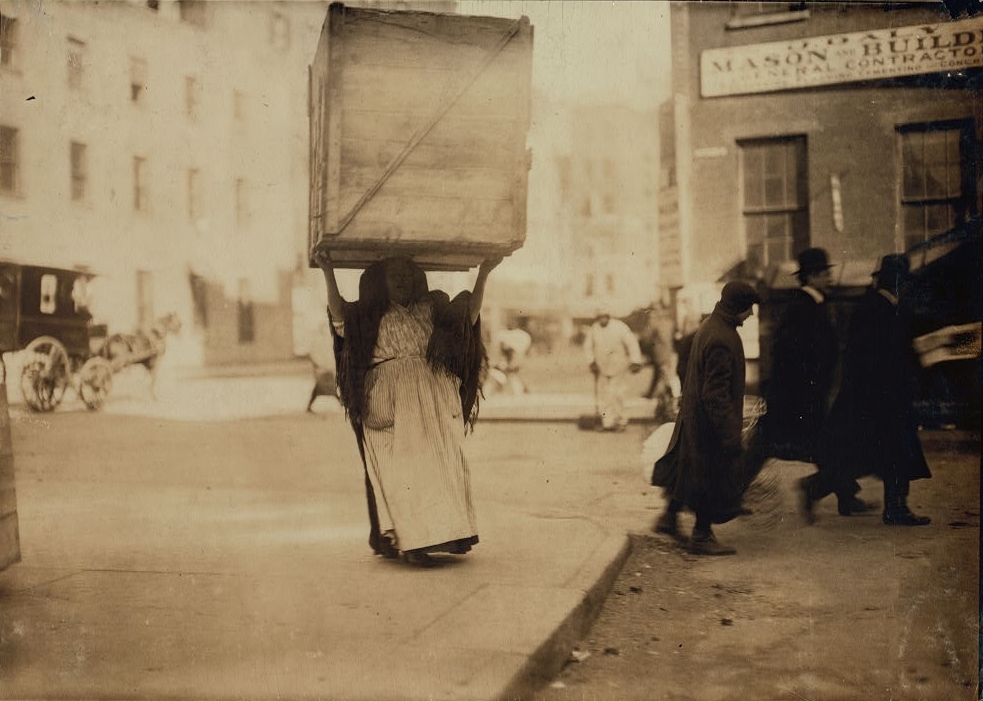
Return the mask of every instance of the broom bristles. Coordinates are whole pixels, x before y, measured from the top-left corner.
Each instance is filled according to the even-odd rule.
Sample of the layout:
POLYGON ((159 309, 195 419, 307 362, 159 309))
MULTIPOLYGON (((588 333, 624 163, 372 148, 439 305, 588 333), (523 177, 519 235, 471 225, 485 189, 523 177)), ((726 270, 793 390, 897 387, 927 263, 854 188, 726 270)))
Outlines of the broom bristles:
MULTIPOLYGON (((742 505, 751 512, 741 519, 754 528, 763 529, 777 525, 781 520, 785 509, 786 501, 780 471, 773 461, 756 465, 747 465, 752 472, 746 476, 748 485, 743 494, 742 505)), ((765 400, 759 397, 745 396, 742 435, 742 443, 745 451, 752 447, 760 418, 765 415, 767 408, 765 400)))

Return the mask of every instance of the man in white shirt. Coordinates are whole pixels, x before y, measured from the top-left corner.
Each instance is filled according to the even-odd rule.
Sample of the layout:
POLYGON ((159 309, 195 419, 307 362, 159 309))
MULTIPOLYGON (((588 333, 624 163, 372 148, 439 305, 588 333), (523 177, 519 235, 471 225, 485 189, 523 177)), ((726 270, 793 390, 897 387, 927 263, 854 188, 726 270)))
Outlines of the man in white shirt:
POLYGON ((598 408, 601 418, 601 430, 622 432, 629 422, 625 416, 625 396, 629 373, 636 373, 641 369, 643 362, 637 338, 623 321, 612 318, 607 310, 602 309, 597 312, 596 320, 589 330, 585 342, 585 348, 590 369, 595 378, 597 392, 598 408))

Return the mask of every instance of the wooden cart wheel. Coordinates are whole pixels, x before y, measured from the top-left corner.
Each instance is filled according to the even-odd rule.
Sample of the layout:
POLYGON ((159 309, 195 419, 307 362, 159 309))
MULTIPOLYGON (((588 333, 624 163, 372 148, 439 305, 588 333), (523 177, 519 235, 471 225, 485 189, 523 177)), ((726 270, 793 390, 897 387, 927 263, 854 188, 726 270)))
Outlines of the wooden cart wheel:
POLYGON ((78 374, 79 394, 86 406, 91 410, 97 410, 102 407, 112 388, 113 368, 109 361, 100 357, 92 357, 85 362, 78 374))
POLYGON ((41 336, 31 341, 24 349, 24 361, 21 376, 21 389, 26 403, 34 411, 52 411, 61 401, 70 379, 70 361, 67 351, 60 341, 50 336, 41 336))

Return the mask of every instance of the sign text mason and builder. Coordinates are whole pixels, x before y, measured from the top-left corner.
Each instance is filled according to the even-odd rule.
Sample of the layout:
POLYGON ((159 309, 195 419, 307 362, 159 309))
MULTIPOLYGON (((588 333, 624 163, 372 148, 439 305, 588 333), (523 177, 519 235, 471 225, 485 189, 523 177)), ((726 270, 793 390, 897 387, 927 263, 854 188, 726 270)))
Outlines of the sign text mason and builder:
POLYGON ((983 17, 943 24, 923 25, 822 36, 761 44, 705 50, 701 54, 701 96, 708 97, 754 93, 812 87, 837 83, 884 79, 939 72, 956 72, 983 66, 983 17))

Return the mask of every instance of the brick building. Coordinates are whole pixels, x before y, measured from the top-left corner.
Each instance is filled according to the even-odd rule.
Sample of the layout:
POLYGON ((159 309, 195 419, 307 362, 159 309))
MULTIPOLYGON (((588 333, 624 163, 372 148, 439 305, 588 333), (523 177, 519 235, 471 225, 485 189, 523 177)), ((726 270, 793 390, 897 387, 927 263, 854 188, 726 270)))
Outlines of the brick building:
MULTIPOLYGON (((739 265, 747 276, 762 278, 788 265, 807 246, 824 246, 837 261, 854 261, 861 268, 886 253, 904 251, 981 214, 980 145, 983 128, 980 71, 983 61, 983 18, 952 20, 939 3, 677 3, 672 3, 673 115, 679 202, 679 229, 683 283, 712 281, 739 265)), ((856 266, 846 265, 845 274, 852 275, 856 266)))

